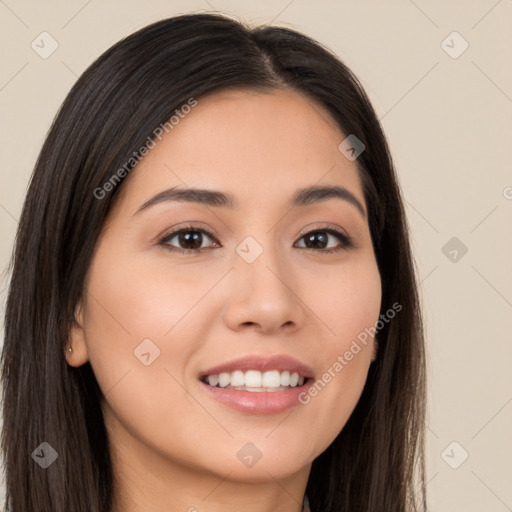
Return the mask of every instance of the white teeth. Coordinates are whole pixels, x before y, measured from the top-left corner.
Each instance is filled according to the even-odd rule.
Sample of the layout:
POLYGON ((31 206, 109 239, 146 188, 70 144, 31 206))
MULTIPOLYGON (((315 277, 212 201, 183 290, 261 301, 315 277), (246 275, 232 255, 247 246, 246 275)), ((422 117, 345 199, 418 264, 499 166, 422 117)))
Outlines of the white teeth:
POLYGON ((289 386, 290 384, 290 373, 289 371, 285 371, 281 373, 281 385, 284 386, 289 386))
POLYGON ((210 386, 215 386, 217 385, 219 380, 219 376, 215 374, 213 375, 209 375, 208 378, 208 382, 210 386))
POLYGON ((264 373, 262 379, 262 386, 266 388, 268 388, 279 387, 281 384, 281 380, 279 371, 275 370, 277 371, 269 371, 264 373))
POLYGON ((302 386, 305 381, 304 377, 295 372, 291 373, 288 371, 281 372, 277 370, 262 372, 255 370, 251 370, 244 372, 237 370, 231 373, 225 372, 218 374, 208 375, 206 379, 209 385, 214 387, 218 385, 219 387, 259 392, 264 391, 271 391, 284 390, 290 387, 302 386))
POLYGON ((245 384, 245 376, 243 372, 241 371, 234 371, 231 375, 231 379, 230 385, 233 386, 244 386, 245 384))
POLYGON ((221 387, 225 387, 229 385, 230 383, 231 378, 231 374, 223 372, 224 373, 220 373, 218 377, 219 379, 219 386, 221 387))
POLYGON ((257 388, 261 387, 262 383, 262 376, 261 372, 257 371, 254 371, 250 370, 245 373, 245 385, 246 387, 257 388))

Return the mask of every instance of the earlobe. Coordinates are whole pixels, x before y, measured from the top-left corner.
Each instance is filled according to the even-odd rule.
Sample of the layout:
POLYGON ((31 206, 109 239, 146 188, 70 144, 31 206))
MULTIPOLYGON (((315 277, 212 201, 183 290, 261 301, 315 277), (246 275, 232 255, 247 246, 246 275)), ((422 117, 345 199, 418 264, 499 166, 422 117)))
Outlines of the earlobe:
POLYGON ((83 318, 83 308, 81 302, 76 309, 75 314, 69 333, 68 342, 65 348, 65 356, 69 366, 78 367, 88 361, 88 354, 85 336, 85 332, 83 318))

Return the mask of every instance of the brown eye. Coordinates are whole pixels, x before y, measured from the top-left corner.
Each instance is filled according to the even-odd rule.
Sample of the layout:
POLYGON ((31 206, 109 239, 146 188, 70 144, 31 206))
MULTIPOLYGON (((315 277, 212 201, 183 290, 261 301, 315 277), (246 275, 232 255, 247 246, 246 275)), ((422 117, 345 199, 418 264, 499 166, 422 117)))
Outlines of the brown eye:
POLYGON ((305 234, 300 239, 305 241, 305 248, 327 252, 335 252, 353 247, 352 239, 345 234, 332 229, 318 229, 305 234), (329 246, 329 239, 330 237, 338 239, 339 243, 338 245, 334 245, 329 246))
POLYGON ((193 227, 186 227, 166 235, 159 241, 159 245, 163 246, 170 251, 187 252, 198 252, 209 247, 204 247, 203 244, 206 238, 213 241, 213 246, 219 245, 218 244, 213 235, 206 230, 193 227), (174 239, 175 243, 171 243, 174 239))
MULTIPOLYGON (((198 253, 204 250, 216 247, 220 247, 220 243, 216 239, 213 234, 201 228, 191 226, 187 226, 166 235, 159 241, 159 245, 170 251, 174 251, 184 253, 198 253), (202 245, 209 240, 212 241, 210 245, 202 245)), ((297 247, 313 250, 313 251, 330 253, 348 249, 354 246, 351 238, 346 234, 330 228, 315 229, 301 236, 300 241, 304 240, 305 245, 297 247), (338 244, 335 243, 337 238, 338 244)))

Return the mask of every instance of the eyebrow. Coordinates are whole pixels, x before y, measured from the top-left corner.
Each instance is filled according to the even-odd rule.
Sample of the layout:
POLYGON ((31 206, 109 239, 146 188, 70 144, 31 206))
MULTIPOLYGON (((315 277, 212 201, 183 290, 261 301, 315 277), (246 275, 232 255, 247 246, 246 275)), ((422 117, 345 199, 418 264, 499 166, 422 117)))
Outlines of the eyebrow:
MULTIPOLYGON (((167 201, 177 201, 197 203, 212 207, 219 207, 233 209, 237 208, 238 204, 232 195, 219 191, 205 189, 172 187, 157 194, 141 205, 135 213, 135 215, 152 206, 167 201)), ((301 207, 327 200, 333 198, 337 198, 345 201, 355 206, 365 220, 366 218, 366 213, 364 208, 360 201, 350 191, 343 187, 334 185, 332 186, 312 186, 300 189, 296 192, 290 201, 290 207, 301 207)))

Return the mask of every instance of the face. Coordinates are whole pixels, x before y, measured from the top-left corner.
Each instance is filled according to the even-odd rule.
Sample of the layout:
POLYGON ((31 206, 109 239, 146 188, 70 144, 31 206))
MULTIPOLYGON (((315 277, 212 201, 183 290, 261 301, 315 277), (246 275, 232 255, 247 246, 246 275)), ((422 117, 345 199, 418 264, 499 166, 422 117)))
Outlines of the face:
POLYGON ((353 346, 358 335, 378 321, 381 301, 381 282, 370 235, 364 197, 355 162, 350 160, 337 148, 346 137, 322 108, 292 91, 265 93, 234 91, 206 96, 148 152, 122 185, 122 191, 96 245, 71 338, 73 354, 67 356, 69 364, 77 367, 89 360, 105 398, 102 405, 109 435, 125 461, 143 467, 150 461, 163 472, 173 468, 245 482, 284 478, 309 469, 312 460, 325 450, 342 429, 360 397, 373 356, 373 338, 353 346), (310 187, 340 187, 328 196, 296 194, 310 187), (189 194, 195 188, 229 195, 227 202, 213 196, 189 194), (158 195, 169 189, 189 191, 187 196, 158 195))

